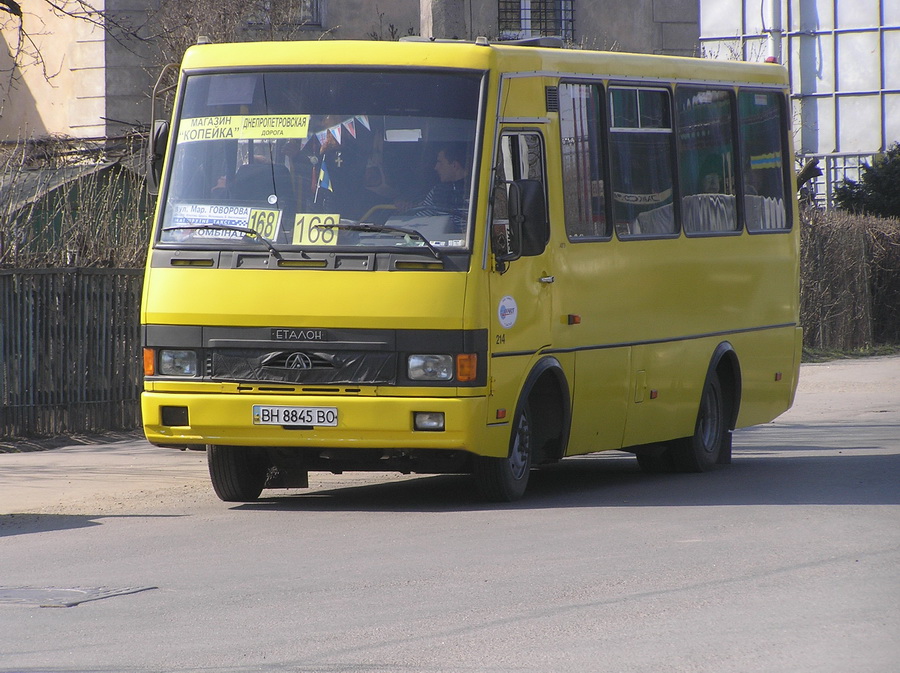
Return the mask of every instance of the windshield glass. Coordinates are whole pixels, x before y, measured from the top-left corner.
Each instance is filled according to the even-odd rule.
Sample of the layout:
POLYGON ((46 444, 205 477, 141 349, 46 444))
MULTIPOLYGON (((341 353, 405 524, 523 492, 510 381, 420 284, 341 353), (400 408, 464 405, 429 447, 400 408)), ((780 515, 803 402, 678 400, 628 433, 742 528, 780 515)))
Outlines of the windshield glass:
POLYGON ((158 243, 260 248, 260 236, 279 249, 345 246, 425 246, 449 252, 468 247, 474 150, 481 75, 428 72, 278 72, 191 75, 187 79, 174 136, 175 147, 163 208, 158 243))

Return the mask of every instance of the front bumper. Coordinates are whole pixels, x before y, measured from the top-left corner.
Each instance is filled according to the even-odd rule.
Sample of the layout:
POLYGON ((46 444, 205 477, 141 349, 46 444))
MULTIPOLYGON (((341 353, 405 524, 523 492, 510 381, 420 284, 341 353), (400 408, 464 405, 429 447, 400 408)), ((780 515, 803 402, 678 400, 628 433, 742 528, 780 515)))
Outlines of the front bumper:
POLYGON ((280 395, 145 391, 141 397, 144 431, 150 443, 162 445, 200 445, 211 444, 244 446, 415 450, 419 449, 460 450, 487 456, 504 456, 508 448, 500 433, 486 429, 486 397, 383 397, 335 395, 314 395, 292 396, 280 395), (253 424, 253 405, 323 407, 337 407, 339 424, 335 427, 292 428, 253 424), (444 414, 446 428, 442 431, 416 431, 412 425, 415 412, 439 412, 444 414), (163 413, 165 407, 184 407, 187 413, 174 414, 163 413), (169 423, 172 417, 187 420, 185 425, 164 425, 164 416, 169 423))

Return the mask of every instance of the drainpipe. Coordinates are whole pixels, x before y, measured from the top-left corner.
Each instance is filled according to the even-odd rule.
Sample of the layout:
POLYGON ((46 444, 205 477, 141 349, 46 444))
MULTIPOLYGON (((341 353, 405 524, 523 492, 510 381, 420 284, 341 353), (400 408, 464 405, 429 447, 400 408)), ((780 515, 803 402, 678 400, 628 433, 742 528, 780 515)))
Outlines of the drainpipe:
POLYGON ((767 46, 767 55, 766 62, 773 63, 781 63, 783 30, 782 23, 782 5, 781 0, 768 0, 769 8, 769 15, 766 22, 770 25, 766 31, 768 33, 767 46))

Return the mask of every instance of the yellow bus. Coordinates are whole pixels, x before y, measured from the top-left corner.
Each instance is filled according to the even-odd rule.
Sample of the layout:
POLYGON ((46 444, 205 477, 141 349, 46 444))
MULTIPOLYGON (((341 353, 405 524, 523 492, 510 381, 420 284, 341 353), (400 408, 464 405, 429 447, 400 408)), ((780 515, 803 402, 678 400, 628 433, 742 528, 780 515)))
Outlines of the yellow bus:
POLYGON ((775 65, 573 50, 533 43, 490 43, 481 37, 474 42, 404 41, 396 43, 353 41, 200 45, 189 48, 181 65, 171 122, 156 122, 150 148, 160 196, 147 264, 142 307, 145 382, 142 405, 145 435, 154 445, 206 447, 212 486, 223 501, 254 501, 265 488, 303 488, 311 471, 396 471, 404 473, 469 473, 485 499, 508 502, 524 495, 530 471, 572 455, 615 449, 633 452, 644 471, 705 471, 730 461, 732 430, 772 420, 793 404, 801 346, 798 312, 798 230, 785 68, 775 65))

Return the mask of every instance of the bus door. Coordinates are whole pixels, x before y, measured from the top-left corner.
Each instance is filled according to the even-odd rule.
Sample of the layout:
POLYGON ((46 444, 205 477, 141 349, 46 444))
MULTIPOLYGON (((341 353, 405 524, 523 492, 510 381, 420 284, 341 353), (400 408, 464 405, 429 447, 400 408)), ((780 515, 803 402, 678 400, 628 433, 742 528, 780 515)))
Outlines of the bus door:
POLYGON ((492 197, 491 236, 495 253, 506 245, 496 240, 509 234, 509 221, 520 215, 516 211, 524 201, 532 216, 520 229, 521 240, 509 242, 515 258, 499 262, 490 274, 492 386, 496 396, 489 410, 489 422, 495 422, 506 409, 511 416, 517 402, 515 398, 521 381, 541 350, 551 345, 554 271, 547 245, 549 238, 549 222, 547 214, 546 177, 543 136, 535 130, 509 130, 501 133, 497 156, 494 165, 495 174, 492 197), (536 209, 541 211, 539 217, 533 217, 536 209))

